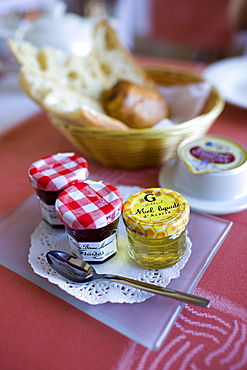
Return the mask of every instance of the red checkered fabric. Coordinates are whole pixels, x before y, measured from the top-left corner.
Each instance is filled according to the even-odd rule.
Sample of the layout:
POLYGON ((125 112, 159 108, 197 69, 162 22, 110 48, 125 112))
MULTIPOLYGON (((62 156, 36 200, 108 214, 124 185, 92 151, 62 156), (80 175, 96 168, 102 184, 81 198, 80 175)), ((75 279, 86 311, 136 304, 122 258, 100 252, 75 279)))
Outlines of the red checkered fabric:
POLYGON ((71 228, 76 230, 87 229, 98 229, 107 225, 113 222, 121 215, 122 207, 122 197, 120 191, 112 185, 101 181, 96 181, 86 180, 85 182, 79 183, 66 188, 58 197, 55 205, 57 214, 62 223, 71 228))
POLYGON ((36 189, 47 191, 59 191, 79 181, 83 181, 87 178, 89 174, 87 161, 84 158, 74 154, 75 153, 58 153, 53 155, 42 158, 31 165, 28 171, 29 178, 33 187, 36 189))

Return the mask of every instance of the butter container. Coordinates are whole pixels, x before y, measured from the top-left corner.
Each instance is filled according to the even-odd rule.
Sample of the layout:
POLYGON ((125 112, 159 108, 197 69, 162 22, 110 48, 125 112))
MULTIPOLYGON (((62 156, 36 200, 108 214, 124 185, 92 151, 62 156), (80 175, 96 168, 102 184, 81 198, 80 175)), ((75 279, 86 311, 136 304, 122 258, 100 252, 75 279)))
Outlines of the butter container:
POLYGON ((180 194, 170 189, 158 188, 150 188, 141 191, 133 195, 124 203, 122 214, 128 237, 128 252, 131 258, 143 267, 147 268, 158 269, 171 266, 178 262, 183 257, 186 247, 186 229, 190 215, 190 209, 187 200, 180 194))
POLYGON ((238 199, 247 195, 247 150, 239 143, 223 136, 216 136, 206 135, 201 137, 187 139, 180 143, 177 150, 177 157, 173 173, 173 180, 176 190, 187 195, 211 201, 224 201, 238 199))

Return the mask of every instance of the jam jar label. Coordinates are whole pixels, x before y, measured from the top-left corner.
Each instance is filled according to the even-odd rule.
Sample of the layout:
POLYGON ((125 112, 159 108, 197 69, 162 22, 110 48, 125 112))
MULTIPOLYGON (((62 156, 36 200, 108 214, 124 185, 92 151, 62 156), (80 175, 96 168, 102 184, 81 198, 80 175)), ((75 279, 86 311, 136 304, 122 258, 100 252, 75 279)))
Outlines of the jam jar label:
POLYGON ((103 240, 99 242, 79 242, 70 235, 68 235, 69 240, 70 244, 71 250, 75 255, 85 261, 96 262, 101 262, 105 260, 114 254, 117 250, 117 241, 116 232, 111 235, 103 240))
POLYGON ((185 164, 191 173, 198 174, 214 172, 224 171, 236 168, 242 165, 247 160, 247 151, 239 144, 226 138, 206 135, 206 136, 193 140, 184 144, 180 149, 178 154, 180 158, 185 164))
POLYGON ((58 218, 56 212, 55 205, 48 205, 45 203, 38 197, 38 199, 41 211, 42 217, 45 220, 51 225, 63 225, 61 221, 58 218))

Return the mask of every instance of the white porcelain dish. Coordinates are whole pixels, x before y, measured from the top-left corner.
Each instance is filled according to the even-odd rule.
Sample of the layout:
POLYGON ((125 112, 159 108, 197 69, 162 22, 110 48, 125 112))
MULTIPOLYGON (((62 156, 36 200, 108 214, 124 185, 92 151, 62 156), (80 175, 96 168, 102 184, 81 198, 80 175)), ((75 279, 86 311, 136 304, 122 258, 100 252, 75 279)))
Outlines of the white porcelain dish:
POLYGON ((229 138, 216 135, 202 135, 202 136, 187 138, 180 143, 177 149, 177 155, 174 163, 164 167, 160 174, 159 181, 161 186, 171 188, 184 196, 188 201, 193 210, 216 214, 225 214, 239 211, 245 207, 247 202, 247 149, 241 144, 229 138))
MULTIPOLYGON (((181 193, 187 200, 192 210, 194 211, 212 214, 217 215, 222 215, 226 214, 235 213, 247 209, 247 194, 241 198, 235 199, 216 200, 202 199, 198 196, 194 196, 185 192, 181 193)), ((174 183, 173 178, 173 174, 175 163, 175 159, 166 165, 162 167, 161 171, 160 171, 158 180, 161 187, 172 189, 180 193, 180 189, 177 189, 174 183)))
POLYGON ((206 68, 203 74, 203 77, 214 85, 218 90, 224 99, 228 102, 243 108, 247 108, 247 56, 242 56, 238 57, 227 58, 213 63, 206 68))

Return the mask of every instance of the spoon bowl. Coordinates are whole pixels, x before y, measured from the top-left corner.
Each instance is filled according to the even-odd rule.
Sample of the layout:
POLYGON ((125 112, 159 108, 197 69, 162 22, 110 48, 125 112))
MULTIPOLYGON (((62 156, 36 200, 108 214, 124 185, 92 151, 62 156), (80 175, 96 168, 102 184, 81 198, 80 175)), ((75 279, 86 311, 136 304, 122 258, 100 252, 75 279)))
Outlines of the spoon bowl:
POLYGON ((98 274, 92 266, 86 262, 65 252, 59 251, 51 251, 46 254, 47 261, 53 269, 63 276, 72 281, 79 283, 84 283, 100 279, 110 280, 111 281, 116 282, 153 293, 158 294, 184 302, 204 307, 210 307, 210 302, 208 299, 190 294, 167 288, 164 288, 156 285, 141 281, 139 281, 129 278, 116 275, 108 274, 98 274))
POLYGON ((48 252, 46 256, 47 260, 53 269, 55 270, 63 276, 75 282, 82 283, 87 282, 93 279, 95 271, 93 267, 84 261, 69 254, 65 252, 57 251, 51 251, 53 252, 48 252))

